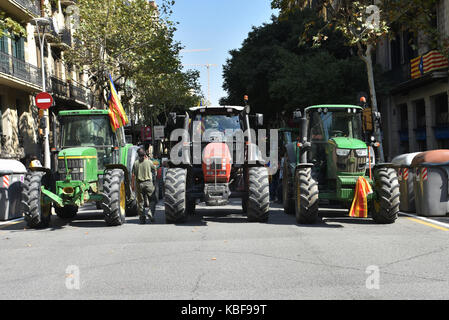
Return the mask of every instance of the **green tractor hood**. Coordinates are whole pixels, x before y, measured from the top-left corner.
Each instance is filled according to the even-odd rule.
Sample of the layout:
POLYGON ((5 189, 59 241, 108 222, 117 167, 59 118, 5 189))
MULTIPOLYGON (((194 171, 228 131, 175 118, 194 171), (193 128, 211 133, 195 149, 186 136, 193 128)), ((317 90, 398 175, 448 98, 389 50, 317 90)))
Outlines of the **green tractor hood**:
POLYGON ((97 159, 97 150, 92 147, 77 147, 75 148, 69 148, 61 150, 58 155, 58 170, 61 175, 62 180, 71 180, 86 181, 88 182, 96 180, 98 168, 97 159))
POLYGON ((343 137, 339 137, 330 139, 336 146, 337 148, 342 149, 366 149, 367 147, 366 143, 358 139, 343 137))

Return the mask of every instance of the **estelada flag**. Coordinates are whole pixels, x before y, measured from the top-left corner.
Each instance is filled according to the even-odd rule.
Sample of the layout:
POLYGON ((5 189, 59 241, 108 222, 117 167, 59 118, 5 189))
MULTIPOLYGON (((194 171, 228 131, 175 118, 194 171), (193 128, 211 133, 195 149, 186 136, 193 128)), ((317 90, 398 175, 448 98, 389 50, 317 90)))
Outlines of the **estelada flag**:
POLYGON ((126 115, 126 113, 118 97, 118 95, 112 79, 111 75, 109 75, 110 88, 111 92, 109 98, 109 114, 111 122, 111 125, 114 131, 124 125, 128 124, 129 121, 126 115))
POLYGON ((354 193, 354 197, 351 208, 349 213, 350 217, 362 218, 366 218, 368 215, 368 206, 367 201, 368 195, 373 192, 371 186, 364 176, 360 176, 357 180, 354 193))
POLYGON ((447 68, 449 67, 449 63, 447 58, 442 54, 436 50, 432 50, 426 54, 415 58, 410 61, 411 65, 411 78, 414 79, 418 78, 427 73, 437 70, 447 68))

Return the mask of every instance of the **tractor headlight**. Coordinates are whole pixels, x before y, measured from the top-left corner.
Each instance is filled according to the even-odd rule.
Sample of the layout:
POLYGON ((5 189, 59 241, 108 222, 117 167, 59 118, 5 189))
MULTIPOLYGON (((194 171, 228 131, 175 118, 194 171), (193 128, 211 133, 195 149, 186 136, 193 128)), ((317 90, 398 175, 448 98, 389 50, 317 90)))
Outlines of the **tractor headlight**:
POLYGON ((368 155, 368 150, 366 149, 357 149, 356 152, 357 156, 360 157, 367 157, 368 155))
POLYGON ((340 156, 344 157, 349 155, 350 151, 350 149, 336 149, 336 153, 339 157, 340 156))

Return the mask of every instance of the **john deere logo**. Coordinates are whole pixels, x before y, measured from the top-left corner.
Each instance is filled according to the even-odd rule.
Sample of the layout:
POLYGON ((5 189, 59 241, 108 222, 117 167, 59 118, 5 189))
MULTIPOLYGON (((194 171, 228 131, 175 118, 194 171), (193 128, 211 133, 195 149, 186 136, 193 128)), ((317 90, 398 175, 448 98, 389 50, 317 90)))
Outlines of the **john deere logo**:
POLYGON ((356 162, 356 158, 354 157, 352 157, 349 159, 350 163, 355 163, 356 162))

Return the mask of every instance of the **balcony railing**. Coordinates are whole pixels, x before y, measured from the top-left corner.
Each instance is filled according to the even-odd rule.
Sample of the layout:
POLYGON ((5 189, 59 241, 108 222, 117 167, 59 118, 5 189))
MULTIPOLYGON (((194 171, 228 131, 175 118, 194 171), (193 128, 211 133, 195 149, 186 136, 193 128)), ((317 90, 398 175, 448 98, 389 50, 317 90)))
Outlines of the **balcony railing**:
POLYGON ((69 97, 69 88, 67 82, 64 81, 56 77, 52 76, 50 77, 51 81, 51 89, 53 94, 58 95, 62 97, 69 97))
POLYGON ((91 91, 80 84, 72 80, 69 86, 70 92, 70 98, 84 103, 88 105, 91 105, 93 100, 93 95, 91 91))
POLYGON ((17 58, 5 53, 0 52, 0 72, 10 75, 38 86, 42 86, 41 69, 17 58))
POLYGON ((31 12, 36 15, 39 16, 41 15, 40 5, 40 1, 38 0, 13 0, 13 2, 15 2, 19 4, 24 7, 31 12))

